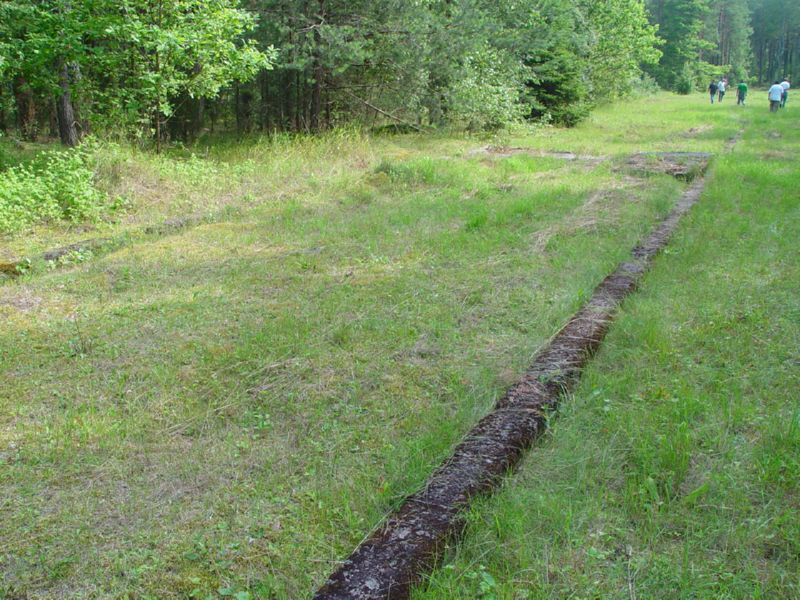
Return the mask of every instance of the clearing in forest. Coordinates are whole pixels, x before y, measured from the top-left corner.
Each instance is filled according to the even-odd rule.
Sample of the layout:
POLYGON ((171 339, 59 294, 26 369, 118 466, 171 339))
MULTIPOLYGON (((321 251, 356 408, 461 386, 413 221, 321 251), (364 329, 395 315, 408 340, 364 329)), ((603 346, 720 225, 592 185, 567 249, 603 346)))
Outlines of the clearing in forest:
MULTIPOLYGON (((774 192, 773 181, 800 183, 793 161, 798 141, 786 133, 786 156, 766 158, 768 123, 750 108, 712 111, 699 98, 661 95, 637 104, 607 107, 573 130, 543 129, 495 140, 414 136, 373 139, 336 135, 270 153, 270 144, 217 149, 201 160, 152 159, 117 149, 115 184, 134 191, 128 216, 101 233, 121 243, 76 266, 50 271, 40 265, 0 288, 0 570, 4 593, 48 597, 243 595, 285 598, 307 597, 385 515, 418 487, 530 362, 531 358, 679 197, 685 185, 669 175, 642 176, 624 167, 629 154, 658 151, 724 152, 726 140, 745 127, 745 137, 735 154, 717 159, 706 194, 676 247, 659 262, 575 398, 566 402, 553 435, 500 494, 476 508, 465 544, 418 594, 434 597, 519 596, 519 590, 612 594, 629 585, 675 585, 661 562, 682 555, 685 586, 697 584, 692 565, 716 560, 719 574, 740 564, 710 544, 662 534, 704 522, 701 511, 728 481, 707 476, 707 470, 738 460, 736 475, 773 504, 749 505, 730 526, 743 535, 763 519, 775 540, 797 532, 798 521, 780 509, 797 487, 797 398, 786 392, 767 404, 763 385, 775 378, 789 391, 792 374, 781 361, 796 361, 797 300, 786 292, 799 282, 787 239, 797 239, 797 202, 774 192), (200 211, 204 219, 184 229, 133 235, 129 229, 200 211), (712 394, 691 396, 694 379, 717 382, 712 394), (739 330, 751 336, 748 344, 721 343, 739 330), (728 444, 713 452, 705 435, 724 426, 713 439, 728 444), (606 474, 608 507, 596 489, 606 474), (588 434, 593 419, 616 419, 588 434), (533 152, 474 151, 487 146, 533 152), (538 514, 522 508, 537 497, 538 514), (731 385, 739 394, 720 402, 731 385)), ((731 578, 742 589, 785 590, 792 563, 782 544, 764 541, 758 578, 731 578)), ((5 255, 27 255, 87 238, 86 232, 59 231, 9 240, 5 255)))

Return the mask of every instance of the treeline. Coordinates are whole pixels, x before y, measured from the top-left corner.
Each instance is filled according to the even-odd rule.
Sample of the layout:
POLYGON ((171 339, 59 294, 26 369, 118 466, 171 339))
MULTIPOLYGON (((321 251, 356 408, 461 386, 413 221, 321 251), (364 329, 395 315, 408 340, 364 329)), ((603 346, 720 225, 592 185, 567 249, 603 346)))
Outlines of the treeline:
POLYGON ((800 82, 800 3, 795 0, 765 0, 753 3, 752 25, 753 29, 752 41, 753 61, 752 71, 759 83, 769 83, 785 75, 792 76, 794 82, 800 82))
POLYGON ((313 131, 356 120, 368 123, 396 123, 413 129, 448 124, 477 128, 494 127, 518 118, 547 118, 570 124, 580 119, 594 102, 623 94, 636 84, 642 63, 657 61, 655 29, 649 24, 642 0, 582 0, 568 4, 557 0, 384 0, 249 0, 242 4, 234 0, 8 0, 0 5, 0 54, 5 77, 0 94, 0 127, 14 127, 28 139, 56 132, 70 146, 86 131, 123 132, 159 142, 167 138, 191 140, 203 131, 222 128, 313 131))
POLYGON ((217 95, 234 80, 249 80, 262 69, 271 67, 272 50, 259 49, 255 40, 246 37, 256 26, 256 18, 239 9, 234 0, 6 0, 0 4, 0 69, 4 75, 0 95, 0 126, 8 129, 12 122, 21 135, 32 140, 42 133, 57 133, 65 145, 75 146, 82 135, 94 128, 153 138, 158 143, 167 136, 165 127, 178 108, 217 95))
POLYGON ((582 0, 570 3, 554 0, 434 0, 426 2, 350 0, 264 0, 251 2, 248 7, 262 15, 255 39, 279 49, 275 70, 261 72, 255 85, 238 85, 237 113, 242 127, 316 129, 356 117, 369 123, 393 122, 410 128, 454 124, 475 128, 495 127, 520 117, 547 118, 569 124, 581 119, 593 102, 625 93, 638 81, 641 63, 656 60, 654 28, 648 25, 643 3, 638 0, 582 0))
POLYGON ((657 25, 663 53, 659 63, 646 68, 664 88, 686 93, 694 88, 704 88, 712 78, 724 76, 757 84, 765 84, 786 76, 800 77, 800 3, 796 0, 647 0, 647 6, 651 21, 657 25))
POLYGON ((800 4, 793 0, 460 0, 145 0, 6 0, 0 3, 0 127, 30 140, 48 134, 74 146, 86 132, 114 133, 160 144, 166 140, 192 141, 203 132, 234 129, 241 133, 257 130, 316 131, 355 121, 370 125, 393 124, 410 129, 449 125, 477 129, 493 128, 524 117, 573 125, 596 104, 648 85, 647 76, 665 88, 679 90, 699 86, 709 77, 725 73, 736 78, 754 76, 761 82, 798 70, 800 4))

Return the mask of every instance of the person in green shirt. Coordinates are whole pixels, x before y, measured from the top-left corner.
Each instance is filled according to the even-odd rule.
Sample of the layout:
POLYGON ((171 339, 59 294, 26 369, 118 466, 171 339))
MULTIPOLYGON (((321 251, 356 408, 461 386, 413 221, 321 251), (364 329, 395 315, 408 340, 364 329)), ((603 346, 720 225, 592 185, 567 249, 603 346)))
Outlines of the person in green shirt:
POLYGON ((738 84, 737 89, 737 105, 745 105, 745 101, 748 90, 747 84, 743 81, 738 84))

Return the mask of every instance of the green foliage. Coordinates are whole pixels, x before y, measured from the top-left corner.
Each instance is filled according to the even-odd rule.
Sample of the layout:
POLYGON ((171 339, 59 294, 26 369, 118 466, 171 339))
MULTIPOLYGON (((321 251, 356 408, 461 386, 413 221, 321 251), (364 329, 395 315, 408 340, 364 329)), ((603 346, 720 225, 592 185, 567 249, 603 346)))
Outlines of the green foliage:
POLYGON ((587 100, 590 82, 586 72, 586 60, 589 52, 585 32, 581 28, 583 18, 577 7, 546 0, 539 3, 527 26, 527 34, 522 39, 521 47, 525 52, 525 66, 531 71, 527 81, 528 96, 531 117, 573 126, 588 112, 587 100))
POLYGON ((591 91, 594 98, 607 99, 620 97, 630 92, 633 83, 641 72, 641 66, 656 64, 662 53, 656 48, 657 40, 655 27, 648 23, 645 6, 640 0, 592 0, 585 3, 584 13, 590 23, 593 38, 587 62, 591 85, 591 91))
POLYGON ((681 77, 677 82, 675 88, 676 93, 683 95, 687 95, 691 94, 694 90, 694 86, 691 78, 681 77))
POLYGON ((716 0, 711 6, 706 27, 707 37, 715 44, 715 48, 707 60, 716 65, 724 67, 721 72, 730 75, 733 80, 740 81, 746 77, 752 60, 751 44, 750 39, 753 32, 751 25, 751 3, 747 0, 716 0))
POLYGON ((697 86, 694 80, 695 79, 688 64, 683 66, 680 77, 676 80, 675 91, 679 94, 684 95, 688 95, 694 91, 697 86))
POLYGON ((11 0, 0 5, 0 39, 9 40, 0 47, 0 54, 10 76, 24 79, 38 95, 53 98, 61 95, 58 64, 69 64, 70 85, 83 100, 83 108, 99 121, 113 127, 147 124, 156 115, 170 116, 183 95, 206 98, 213 97, 234 80, 251 78, 261 69, 270 67, 271 48, 259 50, 252 40, 243 40, 241 36, 254 27, 255 17, 239 8, 237 0, 189 0, 144 2, 140 0, 74 0, 68 3, 57 0, 11 0))
POLYGON ((652 22, 658 26, 663 49, 663 56, 657 65, 647 67, 664 88, 686 93, 691 80, 691 89, 704 89, 710 80, 726 76, 732 81, 748 80, 751 73, 755 73, 758 81, 765 82, 788 75, 797 74, 800 63, 800 3, 786 0, 647 0, 652 22))
POLYGON ((793 0, 760 0, 752 2, 752 39, 754 59, 752 71, 761 83, 771 83, 776 79, 789 75, 794 77, 796 82, 800 77, 800 4, 793 0))
POLYGON ((11 139, 0 131, 0 172, 11 167, 21 164, 26 164, 32 160, 43 150, 49 147, 45 145, 22 143, 15 139, 11 139))
POLYGON ((316 131, 358 121, 371 127, 402 123, 406 128, 454 126, 478 130, 496 129, 524 117, 570 125, 579 122, 594 106, 641 90, 643 69, 664 88, 681 92, 705 87, 710 77, 774 79, 800 69, 800 4, 787 0, 449 0, 427 2, 348 0, 252 0, 244 9, 238 0, 71 0, 9 0, 0 4, 0 70, 12 83, 1 102, 15 106, 20 128, 30 140, 53 102, 70 94, 83 129, 160 141, 170 137, 192 142, 209 129, 236 127, 238 133, 275 130, 316 131))
POLYGON ((89 147, 75 150, 44 152, 30 164, 12 167, 6 170, 0 180, 0 233, 9 233, 21 230, 37 222, 64 219, 72 221, 96 220, 104 210, 111 206, 106 196, 94 186, 94 174, 91 164, 91 153, 89 147))
MULTIPOLYGON (((172 116, 177 101, 184 95, 207 98, 216 96, 224 86, 235 80, 252 78, 261 68, 269 68, 272 49, 258 50, 252 40, 238 43, 240 36, 254 27, 254 16, 237 8, 234 0, 183 0, 176 2, 159 1, 144 4, 132 0, 124 3, 124 19, 110 19, 100 38, 110 43, 114 51, 109 52, 105 62, 116 81, 110 101, 121 109, 148 118, 147 111, 153 108, 165 117, 172 116)), ((107 8, 109 16, 117 13, 119 2, 113 2, 107 8)))
POLYGON ((524 108, 520 102, 521 81, 523 76, 521 67, 492 47, 484 47, 465 57, 462 68, 462 75, 454 82, 448 97, 452 120, 457 123, 462 122, 470 129, 496 129, 520 119, 523 115, 524 108))
POLYGON ((653 76, 643 71, 632 83, 630 97, 638 97, 653 96, 662 90, 653 76))
POLYGON ((225 95, 232 99, 238 130, 251 130, 255 116, 254 101, 259 100, 258 120, 261 128, 319 129, 323 113, 329 127, 351 120, 392 118, 429 126, 456 125, 478 130, 496 129, 524 117, 570 124, 578 122, 592 106, 632 92, 644 65, 657 61, 655 28, 647 22, 644 0, 608 0, 565 3, 554 0, 461 0, 412 3, 399 0, 377 3, 364 0, 258 0, 245 12, 235 0, 123 0, 76 0, 67 4, 56 0, 11 0, 0 5, 0 56, 9 76, 34 94, 37 103, 71 91, 83 120, 91 120, 95 130, 162 139, 166 128, 188 140, 202 128, 205 109, 214 124, 220 112, 219 104, 197 102, 225 95), (258 85, 248 84, 258 74, 258 85))
POLYGON ((709 11, 708 0, 676 0, 672 1, 650 0, 649 5, 652 18, 658 25, 659 36, 663 41, 661 61, 648 68, 663 88, 674 90, 687 65, 691 65, 699 59, 700 52, 713 48, 711 43, 703 39, 702 34, 706 17, 709 11))

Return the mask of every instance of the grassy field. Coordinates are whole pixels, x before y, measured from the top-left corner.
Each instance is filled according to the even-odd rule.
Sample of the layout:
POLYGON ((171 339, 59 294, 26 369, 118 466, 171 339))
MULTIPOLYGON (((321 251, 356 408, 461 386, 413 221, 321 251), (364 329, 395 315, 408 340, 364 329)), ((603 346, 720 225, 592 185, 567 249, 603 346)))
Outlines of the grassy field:
MULTIPOLYGON (((128 198, 126 212, 94 227, 121 241, 117 250, 63 270, 36 269, 0 289, 0 597, 306 597, 392 507, 421 484, 464 433, 523 370, 533 355, 679 195, 683 185, 663 175, 640 180, 613 168, 629 152, 659 150, 723 151, 726 140, 745 127, 745 140, 733 155, 718 160, 705 199, 622 319, 580 391, 566 403, 550 437, 502 492, 473 511, 468 539, 419 597, 628 594, 629 581, 656 596, 681 584, 689 595, 771 590, 790 596, 796 582, 798 521, 788 509, 797 502, 797 266, 790 251, 797 239, 796 152, 792 113, 762 116, 760 107, 706 106, 700 97, 661 96, 601 110, 579 128, 520 131, 494 139, 409 136, 371 139, 356 133, 331 134, 320 140, 253 140, 157 157, 111 146, 98 155, 99 184, 128 198), (165 236, 131 234, 165 217, 204 214, 201 225, 165 236), (576 152, 605 159, 593 161, 486 152, 487 145, 576 152)), ((3 240, 3 253, 20 256, 88 236, 85 231, 55 225, 3 240)))
POLYGON ((771 115, 748 108, 746 134, 733 153, 719 158, 708 182, 707 191, 638 294, 628 302, 576 394, 565 401, 549 435, 495 497, 480 503, 470 512, 467 537, 414 598, 797 598, 800 594, 800 270, 797 242, 800 237, 800 137, 795 113, 771 115))

